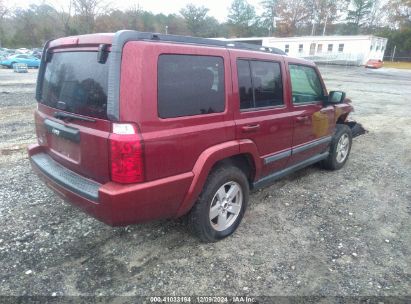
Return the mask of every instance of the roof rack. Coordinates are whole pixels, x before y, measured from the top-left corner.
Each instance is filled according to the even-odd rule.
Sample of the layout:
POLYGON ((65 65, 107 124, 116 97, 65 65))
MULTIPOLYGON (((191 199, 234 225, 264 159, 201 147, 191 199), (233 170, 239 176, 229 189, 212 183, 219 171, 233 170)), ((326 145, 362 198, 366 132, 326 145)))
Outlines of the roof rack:
POLYGON ((145 32, 141 32, 130 30, 123 30, 115 33, 115 37, 113 43, 113 45, 118 43, 124 45, 125 42, 133 40, 143 40, 160 41, 180 43, 222 47, 225 48, 240 49, 245 50, 256 51, 281 55, 287 55, 285 52, 277 48, 265 47, 247 43, 228 41, 205 38, 201 38, 188 36, 174 35, 157 33, 145 32), (120 42, 124 41, 124 43, 120 42))

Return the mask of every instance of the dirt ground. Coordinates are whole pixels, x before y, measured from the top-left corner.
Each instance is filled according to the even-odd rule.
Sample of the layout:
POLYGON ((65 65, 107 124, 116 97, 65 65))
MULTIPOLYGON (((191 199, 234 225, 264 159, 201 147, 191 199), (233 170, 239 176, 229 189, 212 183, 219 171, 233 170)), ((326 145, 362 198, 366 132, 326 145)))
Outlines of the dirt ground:
POLYGON ((370 296, 411 296, 411 220, 411 72, 392 69, 368 70, 363 68, 323 66, 321 68, 328 89, 343 89, 352 99, 356 110, 352 117, 363 124, 370 132, 355 140, 349 161, 341 171, 329 172, 312 166, 277 182, 272 186, 250 195, 249 208, 239 229, 232 237, 214 244, 203 244, 189 234, 185 225, 179 221, 163 221, 120 228, 108 227, 64 202, 45 186, 31 170, 25 151, 26 145, 35 141, 32 113, 36 106, 34 99, 36 71, 32 70, 27 74, 17 74, 9 70, 0 70, 0 174, 0 295, 144 295, 148 296, 173 295, 370 296))

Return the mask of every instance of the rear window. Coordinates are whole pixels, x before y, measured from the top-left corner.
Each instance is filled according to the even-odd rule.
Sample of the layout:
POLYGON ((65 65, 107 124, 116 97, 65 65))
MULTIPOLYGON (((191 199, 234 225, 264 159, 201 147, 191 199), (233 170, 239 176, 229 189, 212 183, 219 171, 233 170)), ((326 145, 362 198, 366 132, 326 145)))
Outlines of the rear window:
POLYGON ((223 58, 212 56, 182 55, 160 55, 158 62, 158 113, 161 118, 167 118, 223 112, 225 107, 224 74, 224 65, 223 58))
POLYGON ((108 64, 102 64, 97 61, 97 52, 62 52, 53 54, 50 62, 47 63, 43 82, 41 103, 51 107, 70 112, 93 117, 106 119, 108 70, 108 64))

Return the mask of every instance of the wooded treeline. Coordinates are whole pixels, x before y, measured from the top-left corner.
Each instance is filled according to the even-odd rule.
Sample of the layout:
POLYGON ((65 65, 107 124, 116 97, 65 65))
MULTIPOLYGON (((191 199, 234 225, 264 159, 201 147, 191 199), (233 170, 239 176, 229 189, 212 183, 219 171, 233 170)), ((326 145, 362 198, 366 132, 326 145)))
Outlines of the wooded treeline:
POLYGON ((47 4, 33 5, 24 9, 10 9, 0 0, 0 42, 2 47, 39 47, 48 39, 64 36, 98 32, 114 32, 121 29, 130 29, 145 31, 206 37, 288 36, 311 35, 323 35, 374 34, 389 38, 388 53, 394 44, 399 52, 411 51, 411 0, 262 0, 258 9, 244 0, 233 0, 227 12, 226 22, 220 22, 210 15, 208 7, 189 4, 181 9, 179 14, 155 14, 144 10, 136 4, 123 11, 111 8, 108 0, 68 0, 66 7, 58 7, 47 4), (257 15, 257 11, 263 12, 257 15))

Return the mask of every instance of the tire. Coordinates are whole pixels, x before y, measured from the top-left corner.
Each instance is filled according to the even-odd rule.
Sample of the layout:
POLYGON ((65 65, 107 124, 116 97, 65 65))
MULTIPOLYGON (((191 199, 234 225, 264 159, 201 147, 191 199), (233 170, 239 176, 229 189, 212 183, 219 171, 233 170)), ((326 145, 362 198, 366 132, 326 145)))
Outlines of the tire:
POLYGON ((188 216, 188 223, 191 231, 203 242, 214 242, 222 239, 232 234, 238 227, 244 215, 247 206, 249 195, 249 183, 244 173, 237 167, 230 165, 223 165, 216 168, 211 172, 197 201, 191 210, 188 216), (231 199, 230 191, 235 191, 236 194, 231 199), (227 201, 227 193, 230 197, 227 201))
POLYGON ((339 170, 344 166, 348 159, 351 150, 352 144, 352 134, 351 130, 347 125, 341 124, 336 124, 336 131, 331 142, 328 158, 321 162, 322 167, 329 170, 339 170))
POLYGON ((16 62, 12 62, 9 67, 11 69, 15 68, 13 67, 16 62))

